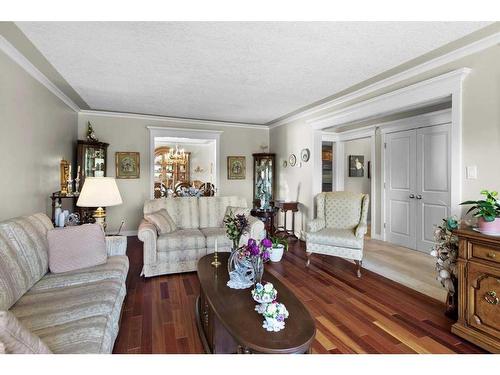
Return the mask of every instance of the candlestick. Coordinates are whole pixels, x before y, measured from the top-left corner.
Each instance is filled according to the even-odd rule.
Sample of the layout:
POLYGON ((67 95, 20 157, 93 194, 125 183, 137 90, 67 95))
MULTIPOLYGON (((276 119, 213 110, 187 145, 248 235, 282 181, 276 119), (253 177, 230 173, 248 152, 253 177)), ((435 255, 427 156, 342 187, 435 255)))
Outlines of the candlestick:
POLYGON ((217 243, 217 239, 215 239, 214 257, 214 259, 211 263, 212 266, 216 268, 220 266, 221 264, 220 260, 219 262, 218 259, 218 254, 217 243))

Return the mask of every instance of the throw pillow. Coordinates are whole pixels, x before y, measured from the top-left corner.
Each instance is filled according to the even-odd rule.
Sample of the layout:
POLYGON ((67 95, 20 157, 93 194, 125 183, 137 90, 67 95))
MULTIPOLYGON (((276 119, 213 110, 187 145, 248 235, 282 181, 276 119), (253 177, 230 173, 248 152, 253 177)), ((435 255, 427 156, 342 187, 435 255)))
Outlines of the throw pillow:
MULTIPOLYGON (((231 214, 234 216, 243 214, 244 215, 247 217, 251 215, 250 214, 251 209, 246 207, 227 206, 226 209, 223 220, 227 215, 231 214)), ((224 222, 222 222, 221 226, 224 227, 224 222)))
POLYGON ((49 247, 48 256, 49 254, 49 268, 52 273, 61 273, 96 266, 106 263, 107 257, 105 235, 99 224, 86 224, 84 225, 50 230, 47 235, 49 247))
POLYGON ((177 230, 176 224, 171 217, 166 209, 162 209, 150 214, 145 214, 145 219, 149 221, 150 223, 154 224, 159 234, 165 234, 170 233, 177 230))
POLYGON ((0 311, 0 346, 3 346, 3 350, 5 353, 16 354, 50 354, 52 353, 45 343, 37 336, 24 327, 13 314, 8 311, 0 311))

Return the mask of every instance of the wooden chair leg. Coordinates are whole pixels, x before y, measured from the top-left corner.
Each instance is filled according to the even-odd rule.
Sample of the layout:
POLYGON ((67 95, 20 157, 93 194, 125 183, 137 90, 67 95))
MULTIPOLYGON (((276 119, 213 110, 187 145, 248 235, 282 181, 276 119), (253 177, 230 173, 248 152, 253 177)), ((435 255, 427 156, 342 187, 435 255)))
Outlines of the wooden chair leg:
POLYGON ((357 277, 360 278, 361 278, 361 272, 362 264, 362 260, 358 261, 359 260, 355 260, 355 262, 357 266, 357 277))
POLYGON ((307 252, 306 255, 307 256, 306 267, 309 267, 310 263, 310 258, 312 254, 312 252, 307 252))

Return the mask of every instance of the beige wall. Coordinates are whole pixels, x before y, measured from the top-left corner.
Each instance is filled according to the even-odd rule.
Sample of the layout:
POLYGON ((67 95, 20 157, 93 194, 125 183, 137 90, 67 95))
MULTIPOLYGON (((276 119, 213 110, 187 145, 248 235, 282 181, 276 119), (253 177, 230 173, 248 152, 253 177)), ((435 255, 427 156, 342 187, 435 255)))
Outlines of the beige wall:
MULTIPOLYGON (((500 190, 500 159, 500 46, 495 46, 488 49, 461 59, 413 78, 324 112, 315 115, 321 115, 347 106, 415 83, 462 67, 467 67, 473 70, 464 81, 463 102, 463 152, 462 156, 463 166, 476 165, 478 169, 478 180, 462 180, 462 200, 477 198, 481 189, 489 189, 500 190)), ((300 148, 305 147, 312 148, 312 130, 306 122, 307 118, 303 118, 284 125, 270 129, 271 152, 276 152, 279 159, 286 158, 290 152, 300 152, 300 148)), ((312 173, 312 163, 308 162, 304 168, 278 168, 278 178, 282 185, 286 183, 288 191, 295 191, 302 180, 300 199, 303 208, 301 215, 307 221, 313 214, 313 201, 310 182, 313 178, 312 173)), ((305 229, 305 223, 299 223, 301 228, 305 229)), ((376 228, 376 233, 380 233, 380 228, 376 228)), ((381 169, 377 168, 378 174, 381 169)))
POLYGON ((140 151, 141 174, 140 179, 116 180, 124 202, 121 206, 112 207, 108 208, 108 229, 112 231, 117 229, 122 219, 126 220, 124 231, 136 231, 140 222, 144 201, 150 198, 149 145, 149 131, 146 126, 167 127, 193 129, 216 130, 222 131, 220 149, 221 153, 220 162, 220 185, 218 195, 237 195, 245 198, 250 205, 253 192, 252 167, 252 153, 261 152, 260 145, 269 145, 269 131, 265 126, 261 129, 224 126, 212 126, 202 125, 197 122, 190 124, 140 118, 108 117, 91 114, 80 113, 78 117, 78 133, 79 139, 84 139, 87 121, 91 122, 99 140, 109 143, 107 176, 115 176, 115 151, 140 151), (246 167, 247 171, 245 180, 227 180, 227 159, 228 155, 237 155, 246 156, 246 167))
POLYGON ((1 74, 0 105, 0 220, 4 220, 12 217, 39 212, 50 214, 50 193, 59 190, 59 163, 61 159, 72 160, 77 129, 77 114, 1 51, 0 52, 0 70, 1 74))

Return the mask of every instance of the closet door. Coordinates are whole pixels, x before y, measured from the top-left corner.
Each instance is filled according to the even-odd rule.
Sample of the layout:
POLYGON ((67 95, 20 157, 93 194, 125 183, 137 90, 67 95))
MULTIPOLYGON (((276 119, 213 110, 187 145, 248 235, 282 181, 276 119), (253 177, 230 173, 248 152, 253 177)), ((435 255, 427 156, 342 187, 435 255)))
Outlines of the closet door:
POLYGON ((430 252, 433 242, 433 236, 436 225, 441 224, 442 220, 450 215, 450 172, 451 164, 450 141, 450 124, 422 128, 417 130, 417 161, 415 199, 417 211, 417 234, 416 249, 425 252, 430 252))
POLYGON ((386 134, 385 156, 386 190, 386 201, 385 205, 386 213, 386 240, 392 243, 415 249, 416 247, 416 201, 415 197, 416 175, 416 131, 413 130, 399 132, 386 134))

